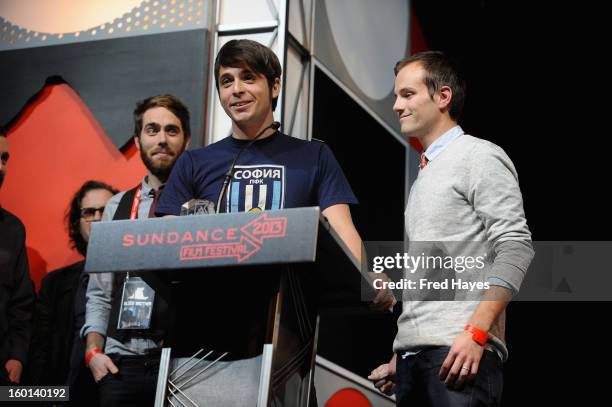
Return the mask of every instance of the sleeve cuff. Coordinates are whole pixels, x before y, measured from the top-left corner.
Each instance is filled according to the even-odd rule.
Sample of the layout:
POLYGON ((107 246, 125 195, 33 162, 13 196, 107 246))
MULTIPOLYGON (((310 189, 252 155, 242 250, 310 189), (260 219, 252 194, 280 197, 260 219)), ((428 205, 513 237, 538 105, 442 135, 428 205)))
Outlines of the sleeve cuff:
POLYGON ((487 279, 495 278, 501 280, 510 286, 515 294, 519 292, 519 290, 528 268, 534 255, 534 251, 530 242, 518 241, 502 241, 495 248, 496 256, 487 279))
POLYGON ((17 360, 21 362, 24 368, 27 362, 27 351, 24 349, 12 349, 7 360, 17 360))
POLYGON ((515 295, 516 293, 515 289, 507 282, 504 280, 497 277, 489 277, 487 281, 488 281, 490 285, 495 286, 499 286, 507 289, 512 291, 512 294, 515 295))
POLYGON ((81 330, 80 335, 82 339, 85 339, 88 334, 94 332, 99 334, 105 337, 107 332, 106 327, 101 325, 95 326, 97 325, 85 325, 81 330))

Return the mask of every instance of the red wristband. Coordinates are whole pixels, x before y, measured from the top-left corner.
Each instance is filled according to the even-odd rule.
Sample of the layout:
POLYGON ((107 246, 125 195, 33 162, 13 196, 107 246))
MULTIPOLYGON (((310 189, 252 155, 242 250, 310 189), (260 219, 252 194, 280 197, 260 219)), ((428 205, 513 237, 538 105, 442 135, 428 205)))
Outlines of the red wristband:
POLYGON ((104 352, 102 350, 102 349, 96 347, 96 348, 91 349, 90 351, 86 353, 85 360, 85 366, 88 367, 91 360, 95 354, 104 352))
POLYGON ((482 330, 469 324, 468 323, 465 327, 465 331, 468 331, 472 333, 472 339, 480 345, 485 346, 489 338, 489 336, 488 332, 482 330))

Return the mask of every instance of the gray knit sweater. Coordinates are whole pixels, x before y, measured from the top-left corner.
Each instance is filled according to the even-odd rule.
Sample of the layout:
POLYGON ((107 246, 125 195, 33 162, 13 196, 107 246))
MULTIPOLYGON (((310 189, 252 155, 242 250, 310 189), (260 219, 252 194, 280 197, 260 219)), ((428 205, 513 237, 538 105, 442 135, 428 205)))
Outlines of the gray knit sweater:
MULTIPOLYGON (((501 148, 487 141, 464 134, 449 143, 445 149, 420 172, 411 189, 405 214, 405 225, 409 242, 437 241, 442 242, 489 242, 494 247, 495 256, 486 276, 498 278, 510 284, 517 293, 534 254, 531 243, 531 235, 524 215, 523 204, 516 171, 510 159, 501 148)), ((416 351, 431 346, 451 346, 457 335, 461 332, 478 305, 478 301, 404 301, 402 314, 398 320, 398 332, 393 347, 395 351, 416 351)), ((491 332, 493 345, 506 360, 508 353, 504 340, 505 313, 494 323, 491 332)))

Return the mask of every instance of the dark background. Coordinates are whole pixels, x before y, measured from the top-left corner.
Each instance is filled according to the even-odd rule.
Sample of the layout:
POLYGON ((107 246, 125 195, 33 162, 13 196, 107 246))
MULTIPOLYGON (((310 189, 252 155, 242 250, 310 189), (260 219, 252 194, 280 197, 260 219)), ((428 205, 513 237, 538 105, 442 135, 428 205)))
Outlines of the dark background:
MULTIPOLYGON (((607 117, 609 67, 603 62, 610 47, 605 38, 611 23, 604 21, 606 13, 592 4, 581 2, 454 1, 412 0, 412 8, 420 24, 429 49, 442 50, 455 57, 462 67, 468 82, 468 94, 461 124, 466 132, 498 144, 508 153, 517 168, 527 217, 534 241, 611 240, 609 127, 604 123, 607 117)), ((505 366, 504 406, 534 404, 557 406, 570 404, 578 397, 584 402, 605 400, 611 359, 605 333, 612 311, 610 302, 517 302, 509 305, 507 317, 507 340, 510 356, 505 366)), ((363 240, 402 240, 404 190, 404 156, 399 144, 364 111, 321 72, 316 72, 314 126, 319 132, 314 136, 326 141, 335 153, 361 203, 351 211, 363 240)), ((393 317, 353 309, 324 313, 321 319, 319 353, 363 376, 390 357, 390 345, 395 332, 393 317), (344 337, 334 334, 341 325, 349 333, 344 337)))

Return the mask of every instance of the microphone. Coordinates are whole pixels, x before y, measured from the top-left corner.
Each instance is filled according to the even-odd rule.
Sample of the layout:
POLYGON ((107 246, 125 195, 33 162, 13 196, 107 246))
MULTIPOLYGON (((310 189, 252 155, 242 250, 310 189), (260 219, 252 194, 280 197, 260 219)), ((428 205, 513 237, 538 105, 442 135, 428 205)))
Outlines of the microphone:
MULTIPOLYGON (((277 121, 273 121, 272 123, 263 129, 248 143, 243 146, 236 155, 233 160, 225 176, 223 184, 220 193, 217 204, 216 213, 219 213, 222 201, 225 194, 230 181, 233 176, 234 168, 237 161, 242 152, 249 148, 263 133, 269 129, 274 129, 276 132, 281 127, 281 123, 277 121)), ((226 210, 227 213, 227 207, 226 210)))

